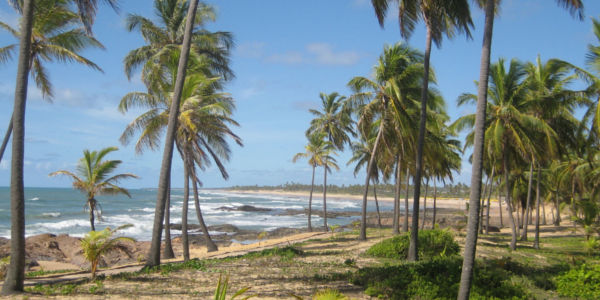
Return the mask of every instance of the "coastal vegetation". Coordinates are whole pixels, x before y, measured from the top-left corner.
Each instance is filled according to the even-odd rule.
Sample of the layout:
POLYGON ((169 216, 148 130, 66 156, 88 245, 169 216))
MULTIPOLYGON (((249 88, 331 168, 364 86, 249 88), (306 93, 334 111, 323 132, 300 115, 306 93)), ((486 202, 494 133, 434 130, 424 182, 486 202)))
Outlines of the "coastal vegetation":
POLYGON ((85 194, 87 198, 84 208, 89 210, 89 216, 91 231, 95 231, 95 218, 101 219, 102 212, 101 207, 95 196, 106 194, 124 194, 131 198, 128 190, 117 185, 119 181, 129 178, 138 178, 138 176, 130 173, 125 173, 113 175, 111 173, 123 162, 119 160, 103 160, 105 156, 111 152, 118 150, 116 147, 109 147, 96 151, 83 150, 84 156, 79 161, 75 172, 64 170, 60 170, 49 174, 49 176, 54 176, 61 175, 71 177, 73 188, 78 190, 85 194))
MULTIPOLYGON (((125 74, 130 81, 138 70, 146 90, 127 93, 120 101, 118 111, 145 110, 126 127, 119 140, 125 145, 136 139, 135 151, 159 150, 164 142, 151 241, 143 270, 111 276, 96 276, 100 257, 127 237, 112 237, 119 228, 95 231, 95 219, 101 212, 96 196, 102 194, 130 194, 116 183, 121 179, 138 177, 128 173, 111 175, 122 161, 102 159, 117 147, 85 152, 74 172, 63 170, 49 174, 71 176, 74 188, 86 194, 91 231, 81 239, 82 250, 91 267, 92 278, 75 283, 36 286, 26 291, 48 295, 121 294, 125 296, 176 294, 225 298, 229 287, 239 290, 234 297, 250 291, 247 282, 261 282, 263 295, 272 297, 313 295, 318 288, 317 298, 364 295, 392 299, 545 298, 568 297, 595 299, 599 297, 600 179, 600 45, 589 45, 585 68, 557 58, 523 61, 518 58, 490 60, 494 16, 501 1, 475 1, 485 12, 485 26, 477 95, 466 91, 456 100, 459 106, 476 104, 476 112, 451 120, 430 59, 433 43, 440 49, 443 37, 452 38, 459 32, 470 39, 473 26, 468 0, 371 0, 371 5, 382 28, 388 14, 397 4, 401 38, 408 40, 421 20, 426 28, 424 52, 402 42, 384 46, 369 76, 348 75, 350 94, 320 93, 320 108, 308 110, 312 117, 305 133, 308 145, 292 159, 306 158, 312 171, 311 185, 287 184, 281 189, 309 191, 307 228, 310 232, 314 187, 323 191, 323 229, 333 233, 303 242, 215 259, 207 253, 219 250, 202 216, 198 192, 202 184, 200 173, 214 165, 223 179, 230 178, 224 163, 231 159, 230 142, 242 146, 242 139, 231 129, 240 126, 233 116, 236 106, 225 85, 235 76, 230 64, 233 34, 207 28, 216 17, 214 7, 196 0, 154 0, 156 21, 145 16, 129 14, 126 19, 127 30, 141 34, 145 44, 129 52, 124 59, 125 74), (171 239, 170 201, 172 155, 176 149, 183 161, 183 194, 180 244, 183 263, 161 264, 161 257, 176 258, 171 239), (360 222, 328 226, 327 195, 333 191, 362 195, 360 222), (328 175, 339 168, 336 156, 349 147, 355 175, 365 171, 365 184, 338 188, 328 184, 328 175), (207 252, 204 260, 192 259, 187 231, 191 181, 196 214, 207 252), (490 233, 490 200, 496 191, 499 206, 503 200, 511 232, 490 233), (447 229, 438 229, 437 200, 442 197, 465 197, 469 193, 468 209, 448 211, 442 218, 447 229), (454 175, 461 170, 461 156, 473 147, 471 185, 453 185, 454 175), (392 218, 382 222, 376 191, 394 198, 392 218), (367 210, 370 186, 376 200, 378 228, 370 227, 367 210), (323 184, 315 186, 315 171, 323 167, 323 184), (202 289, 215 286, 214 273, 227 274, 224 281, 219 274, 215 292, 202 289), (433 190, 433 209, 427 209, 430 184, 433 190), (552 226, 546 222, 546 207, 552 211, 552 226), (564 226, 561 216, 569 216, 572 227, 564 226), (401 196, 405 196, 401 231, 401 196), (529 225, 533 226, 534 239, 529 238, 529 225), (466 133, 465 141, 457 139, 460 133, 466 133), (412 210, 407 200, 413 194, 412 210), (138 290, 131 291, 132 281, 138 290)), ((22 16, 19 30, 1 21, 0 26, 20 40, 14 111, 6 136, 13 132, 11 172, 11 249, 2 295, 24 291, 25 265, 24 163, 25 109, 29 72, 45 98, 52 99, 53 91, 44 62, 77 62, 97 70, 101 68, 78 53, 86 48, 103 48, 90 31, 98 5, 96 0, 11 0, 22 16)), ((555 1, 576 17, 583 19, 582 0, 555 1)), ((12 44, 0 49, 0 63, 9 60, 18 46, 12 44)), ((594 35, 600 43, 600 21, 593 20, 594 35)), ((266 231, 257 235, 258 246, 265 242, 266 231)), ((105 0, 114 9, 118 1, 105 0)), ((499 227, 503 227, 501 205, 499 227)))

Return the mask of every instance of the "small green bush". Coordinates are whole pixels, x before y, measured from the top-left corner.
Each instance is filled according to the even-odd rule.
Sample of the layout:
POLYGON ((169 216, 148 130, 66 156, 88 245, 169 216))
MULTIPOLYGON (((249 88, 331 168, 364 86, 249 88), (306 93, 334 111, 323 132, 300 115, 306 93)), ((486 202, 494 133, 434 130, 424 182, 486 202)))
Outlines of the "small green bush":
MULTIPOLYGON (((456 242, 452 233, 448 230, 435 229, 431 230, 425 230, 419 231, 419 259, 429 259, 441 256, 451 256, 459 253, 460 248, 456 242)), ((374 245, 366 251, 366 255, 377 257, 399 259, 405 259, 408 254, 408 250, 410 242, 410 232, 384 240, 374 245)))
POLYGON ((263 257, 278 256, 284 259, 291 259, 295 257, 304 255, 303 251, 292 246, 287 246, 280 248, 276 247, 255 252, 250 252, 242 257, 252 258, 263 257))
MULTIPOLYGON (((365 287, 365 293, 370 296, 387 299, 456 299, 461 276, 462 258, 458 256, 438 257, 428 260, 391 266, 362 268, 351 277, 351 283, 365 287)), ((478 262, 475 267, 471 292, 471 299, 517 299, 529 297, 527 290, 522 286, 511 279, 511 273, 500 266, 492 264, 478 262)))
POLYGON ((591 266, 584 264, 579 267, 572 269, 564 274, 557 276, 556 280, 557 282, 557 291, 561 296, 582 298, 585 299, 600 299, 600 265, 595 265, 591 266))

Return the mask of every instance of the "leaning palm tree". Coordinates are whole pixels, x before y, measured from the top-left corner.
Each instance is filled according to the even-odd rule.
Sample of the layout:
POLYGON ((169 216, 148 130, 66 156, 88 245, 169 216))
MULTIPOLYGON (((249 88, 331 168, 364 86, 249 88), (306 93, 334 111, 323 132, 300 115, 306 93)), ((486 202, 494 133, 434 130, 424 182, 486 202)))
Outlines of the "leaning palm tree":
POLYGON ((312 232, 311 214, 312 216, 312 195, 313 197, 315 171, 317 166, 323 166, 325 163, 325 158, 330 155, 332 146, 329 142, 325 141, 325 133, 319 132, 308 136, 308 143, 305 147, 306 152, 297 153, 293 158, 294 164, 299 158, 304 158, 308 159, 308 164, 312 167, 311 188, 309 196, 308 213, 308 231, 312 232))
MULTIPOLYGON (((27 90, 30 67, 32 43, 31 39, 34 20, 34 0, 8 0, 22 15, 20 26, 21 30, 17 68, 16 83, 12 119, 13 131, 11 167, 11 260, 2 289, 0 293, 4 295, 23 292, 25 255, 25 233, 24 196, 24 141, 25 107, 27 96, 27 90)), ((93 24, 97 0, 74 0, 78 7, 79 14, 87 32, 91 33, 91 25, 93 24)), ((104 0, 115 8, 117 0, 104 0)))
POLYGON ((117 185, 120 180, 128 178, 139 178, 135 175, 130 173, 111 175, 112 172, 121 164, 121 160, 103 160, 108 153, 118 150, 118 147, 109 147, 96 151, 83 150, 84 157, 80 159, 75 172, 60 170, 49 174, 49 176, 64 175, 71 177, 73 181, 73 188, 85 193, 87 198, 84 208, 89 209, 89 218, 92 231, 95 231, 95 217, 101 218, 101 211, 96 196, 108 194, 123 194, 131 198, 128 190, 117 185))
MULTIPOLYGON (((423 156, 423 148, 425 141, 428 93, 431 46, 432 41, 440 48, 443 36, 452 37, 455 31, 464 32, 469 38, 472 25, 469 7, 467 0, 394 0, 399 6, 399 19, 401 35, 406 39, 410 37, 418 21, 422 19, 426 26, 426 43, 424 57, 424 70, 421 94, 421 110, 416 155, 416 169, 414 177, 414 186, 413 213, 411 239, 408 256, 409 260, 414 261, 418 260, 418 220, 420 191, 423 156)), ((383 27, 385 19, 391 0, 371 0, 380 25, 383 27)))
MULTIPOLYGON (((345 104, 346 98, 340 95, 336 91, 330 94, 320 93, 320 97, 322 104, 322 111, 311 109, 308 111, 316 117, 311 122, 309 129, 306 132, 307 136, 320 132, 324 132, 327 137, 327 141, 332 144, 335 149, 343 151, 345 143, 350 143, 350 135, 354 135, 352 124, 352 120, 348 108, 345 104)), ((330 172, 328 160, 330 156, 325 158, 324 167, 323 203, 324 209, 324 230, 328 231, 326 209, 327 179, 327 173, 330 172)))
MULTIPOLYGON (((352 106, 357 108, 358 116, 358 126, 361 133, 369 132, 374 119, 381 120, 371 152, 377 153, 384 132, 396 129, 406 133, 411 131, 413 121, 410 108, 420 88, 420 81, 424 72, 421 53, 403 44, 398 44, 385 48, 374 69, 374 79, 363 77, 354 77, 348 84, 354 93, 349 99, 352 106), (388 109, 392 112, 389 116, 388 109)), ((367 165, 367 172, 365 182, 365 190, 363 195, 361 229, 359 239, 366 240, 366 211, 368 187, 374 166, 375 156, 372 154, 367 165)), ((406 146, 410 143, 410 137, 407 142, 401 141, 406 146)))
MULTIPOLYGON (((473 211, 477 211, 479 207, 479 200, 481 196, 481 187, 483 164, 483 153, 484 145, 488 82, 492 38, 493 32, 494 16, 497 10, 495 5, 501 1, 487 1, 473 1, 481 6, 485 3, 485 21, 480 66, 480 70, 475 123, 475 129, 471 186, 469 205, 474 208, 473 211)), ((465 244, 465 251, 458 297, 459 300, 465 300, 469 298, 477 241, 477 229, 479 220, 475 213, 470 213, 467 228, 467 238, 465 244)), ((578 14, 579 18, 583 19, 583 5, 582 0, 557 0, 557 3, 570 10, 571 14, 578 14)))

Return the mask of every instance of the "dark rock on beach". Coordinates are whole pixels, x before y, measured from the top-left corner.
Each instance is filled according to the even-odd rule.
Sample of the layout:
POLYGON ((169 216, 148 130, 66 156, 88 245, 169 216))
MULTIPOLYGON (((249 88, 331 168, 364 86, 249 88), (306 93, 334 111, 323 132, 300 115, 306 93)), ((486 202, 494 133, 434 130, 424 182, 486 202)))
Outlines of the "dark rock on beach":
POLYGON ((243 205, 241 206, 236 206, 232 207, 224 206, 218 208, 219 210, 228 211, 233 211, 252 212, 267 212, 272 211, 271 209, 267 208, 257 207, 250 205, 243 205))

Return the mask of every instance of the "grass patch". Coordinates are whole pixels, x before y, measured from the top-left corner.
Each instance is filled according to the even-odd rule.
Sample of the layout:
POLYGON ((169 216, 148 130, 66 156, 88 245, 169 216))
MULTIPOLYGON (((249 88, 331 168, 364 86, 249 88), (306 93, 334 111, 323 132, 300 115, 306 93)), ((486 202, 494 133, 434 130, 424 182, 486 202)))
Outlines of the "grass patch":
MULTIPOLYGON (((447 230, 435 229, 433 230, 425 230, 419 231, 419 258, 424 259, 429 259, 440 256, 451 256, 457 254, 460 249, 454 238, 453 234, 447 230)), ((370 256, 383 258, 402 259, 407 258, 410 241, 410 232, 381 241, 374 245, 365 252, 370 256)))
POLYGON ((66 273, 77 272, 73 270, 55 270, 51 271, 39 270, 38 271, 34 271, 28 272, 25 274, 26 278, 34 278, 49 275, 58 274, 62 274, 66 273))

